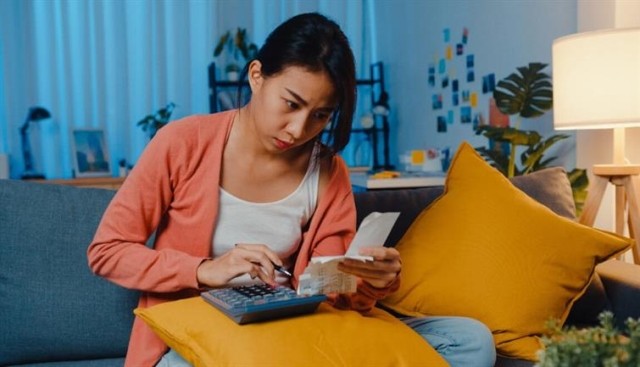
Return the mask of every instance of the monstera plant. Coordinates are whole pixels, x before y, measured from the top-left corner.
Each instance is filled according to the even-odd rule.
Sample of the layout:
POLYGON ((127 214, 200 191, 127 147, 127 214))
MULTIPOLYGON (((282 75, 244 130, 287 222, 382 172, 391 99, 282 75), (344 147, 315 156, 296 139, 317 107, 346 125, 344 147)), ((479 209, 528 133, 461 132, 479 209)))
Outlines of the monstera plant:
MULTIPOLYGON (((530 63, 526 66, 518 67, 516 71, 497 83, 493 96, 497 107, 502 113, 516 117, 514 126, 501 127, 485 125, 479 125, 476 129, 476 134, 481 134, 489 139, 491 143, 490 148, 482 147, 476 149, 498 169, 508 177, 525 174, 548 167, 558 157, 546 157, 545 153, 556 143, 569 137, 565 134, 556 134, 544 139, 538 132, 518 129, 522 118, 533 118, 541 116, 553 107, 553 97, 551 79, 543 70, 548 65, 543 63, 530 63), (521 150, 519 165, 517 162, 518 150, 521 150)), ((585 200, 588 181, 586 170, 582 169, 575 169, 568 174, 577 208, 579 212, 585 200)))

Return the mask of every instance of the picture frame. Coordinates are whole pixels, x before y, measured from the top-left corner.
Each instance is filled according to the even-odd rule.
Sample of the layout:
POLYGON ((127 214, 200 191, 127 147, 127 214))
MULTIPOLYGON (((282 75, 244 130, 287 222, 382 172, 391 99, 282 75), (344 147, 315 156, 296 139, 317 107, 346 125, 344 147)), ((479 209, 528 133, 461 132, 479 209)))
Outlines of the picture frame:
POLYGON ((79 178, 86 177, 108 177, 112 175, 111 170, 111 165, 105 135, 103 129, 72 129, 72 148, 73 164, 75 176, 79 178))

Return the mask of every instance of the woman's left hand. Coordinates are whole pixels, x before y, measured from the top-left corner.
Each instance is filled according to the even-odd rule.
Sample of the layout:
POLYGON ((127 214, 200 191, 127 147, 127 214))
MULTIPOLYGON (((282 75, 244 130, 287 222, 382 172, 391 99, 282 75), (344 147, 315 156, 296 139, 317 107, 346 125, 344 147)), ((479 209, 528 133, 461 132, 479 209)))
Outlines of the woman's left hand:
POLYGON ((372 256, 374 261, 363 261, 352 259, 345 259, 337 265, 339 270, 359 277, 374 287, 379 288, 384 288, 392 284, 400 273, 402 265, 399 252, 395 248, 379 247, 364 247, 360 249, 359 254, 365 256, 372 256))

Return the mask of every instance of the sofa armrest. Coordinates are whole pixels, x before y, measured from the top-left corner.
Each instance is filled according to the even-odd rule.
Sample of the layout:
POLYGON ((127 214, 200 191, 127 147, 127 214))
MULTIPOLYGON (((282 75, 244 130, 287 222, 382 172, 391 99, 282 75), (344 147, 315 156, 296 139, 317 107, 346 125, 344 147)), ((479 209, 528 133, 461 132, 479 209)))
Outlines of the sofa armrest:
POLYGON ((640 318, 640 266, 617 260, 610 260, 596 266, 596 270, 602 279, 607 296, 610 301, 613 313, 619 326, 624 325, 624 321, 628 318, 640 318))

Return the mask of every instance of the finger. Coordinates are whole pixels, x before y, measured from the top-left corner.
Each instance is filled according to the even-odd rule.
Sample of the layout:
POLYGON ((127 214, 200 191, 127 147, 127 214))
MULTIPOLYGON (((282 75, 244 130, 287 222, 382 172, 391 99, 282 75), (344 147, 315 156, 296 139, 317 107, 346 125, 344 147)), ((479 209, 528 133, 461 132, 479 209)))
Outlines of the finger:
POLYGON ((394 277, 398 274, 400 270, 400 266, 371 266, 353 265, 345 263, 338 263, 338 270, 354 275, 365 278, 378 278, 387 279, 390 277, 394 277))
MULTIPOLYGON (((254 264, 258 264, 259 266, 263 267, 266 274, 271 274, 271 277, 274 277, 274 263, 271 259, 259 246, 255 245, 248 246, 238 245, 231 251, 233 251, 244 260, 254 264)), ((279 263, 281 261, 278 259, 279 263)))
POLYGON ((247 250, 260 252, 264 254, 271 262, 279 266, 283 266, 283 264, 277 253, 276 253, 268 246, 264 244, 239 244, 241 243, 235 245, 236 248, 245 249, 247 250))
POLYGON ((386 287, 393 283, 398 276, 399 272, 387 272, 379 271, 371 269, 367 269, 351 267, 342 264, 338 264, 338 269, 345 272, 358 277, 375 287, 382 288, 386 287))
POLYGON ((275 287, 277 284, 275 280, 275 274, 273 273, 270 274, 266 273, 265 269, 260 266, 254 264, 254 271, 257 277, 265 283, 275 287))
POLYGON ((395 281, 397 277, 397 276, 389 279, 371 278, 361 278, 363 281, 377 288, 385 288, 391 286, 395 281))
POLYGON ((369 270, 377 272, 383 272, 396 273, 400 271, 402 266, 399 258, 395 258, 393 259, 383 260, 363 261, 358 260, 354 259, 344 259, 341 263, 347 266, 352 268, 357 269, 369 270))
POLYGON ((394 248, 383 247, 377 246, 379 247, 363 247, 359 249, 359 254, 365 256, 371 256, 377 260, 389 260, 401 258, 399 252, 394 248))

